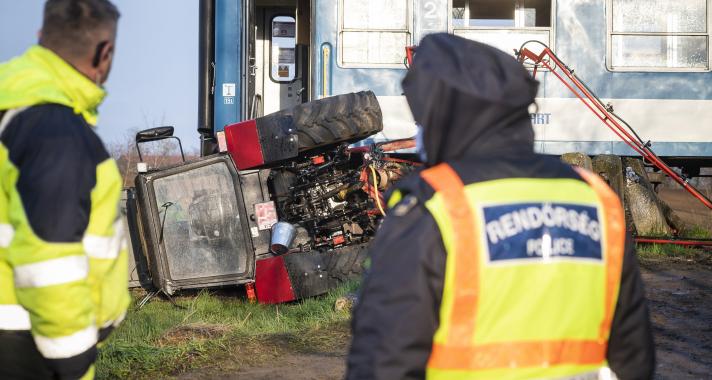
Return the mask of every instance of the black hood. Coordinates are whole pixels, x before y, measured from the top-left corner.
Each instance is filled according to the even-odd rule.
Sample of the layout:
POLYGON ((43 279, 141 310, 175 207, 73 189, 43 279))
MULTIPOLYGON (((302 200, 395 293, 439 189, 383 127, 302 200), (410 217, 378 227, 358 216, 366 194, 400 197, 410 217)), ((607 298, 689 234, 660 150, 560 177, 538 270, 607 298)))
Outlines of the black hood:
POLYGON ((527 153, 533 152, 534 134, 527 107, 534 102, 539 83, 511 56, 491 46, 444 33, 426 36, 418 47, 414 61, 402 84, 404 92, 416 122, 422 126, 424 146, 428 156, 427 160, 429 165, 476 156, 527 153))

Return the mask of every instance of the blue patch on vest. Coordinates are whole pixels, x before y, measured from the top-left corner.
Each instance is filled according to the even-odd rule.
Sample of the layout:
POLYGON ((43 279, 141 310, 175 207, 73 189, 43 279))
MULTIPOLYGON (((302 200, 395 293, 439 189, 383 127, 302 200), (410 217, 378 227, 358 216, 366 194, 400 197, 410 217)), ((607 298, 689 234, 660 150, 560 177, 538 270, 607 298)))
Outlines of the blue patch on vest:
POLYGON ((560 203, 520 203, 483 207, 484 219, 483 231, 486 239, 490 262, 513 260, 577 259, 602 261, 601 230, 597 209, 593 207, 560 203))

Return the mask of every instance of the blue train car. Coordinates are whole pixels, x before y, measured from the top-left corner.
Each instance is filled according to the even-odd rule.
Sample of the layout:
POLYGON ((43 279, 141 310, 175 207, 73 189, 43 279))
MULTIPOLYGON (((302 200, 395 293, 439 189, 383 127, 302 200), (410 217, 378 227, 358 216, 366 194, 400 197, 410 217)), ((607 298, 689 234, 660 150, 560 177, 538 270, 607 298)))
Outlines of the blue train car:
MULTIPOLYGON (((710 70, 710 0, 456 0, 275 0, 271 1, 203 0, 208 29, 215 33, 205 44, 203 66, 215 75, 204 75, 205 96, 201 109, 206 140, 219 133, 226 124, 272 112, 306 101, 354 91, 371 90, 378 96, 384 113, 384 131, 372 140, 387 140, 414 136, 415 127, 401 90, 400 82, 405 74, 405 46, 416 45, 427 33, 446 32, 487 43, 513 54, 525 41, 536 40, 550 46, 601 99, 614 105, 616 113, 627 120, 660 156, 694 174, 702 167, 712 163, 712 144, 709 140, 712 116, 712 74, 710 70), (214 83, 212 97, 207 90, 210 81, 214 83)), ((596 154, 633 155, 632 151, 587 110, 551 73, 544 71, 537 75, 541 85, 536 107, 532 107, 531 115, 536 133, 536 150, 548 155, 575 151, 596 154)), ((535 51, 542 47, 529 45, 535 51)))

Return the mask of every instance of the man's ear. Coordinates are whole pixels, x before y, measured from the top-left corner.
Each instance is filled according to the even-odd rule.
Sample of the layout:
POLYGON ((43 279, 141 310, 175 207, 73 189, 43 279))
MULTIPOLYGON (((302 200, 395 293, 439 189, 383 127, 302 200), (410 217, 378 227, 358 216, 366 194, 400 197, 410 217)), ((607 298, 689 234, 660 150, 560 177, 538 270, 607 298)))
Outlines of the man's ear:
POLYGON ((109 42, 105 47, 103 52, 102 53, 101 60, 102 64, 104 62, 111 61, 113 57, 114 49, 114 44, 113 42, 109 42))
POLYGON ((92 67, 97 68, 104 62, 111 59, 112 57, 114 46, 112 42, 108 41, 102 41, 97 45, 94 56, 92 62, 92 67))

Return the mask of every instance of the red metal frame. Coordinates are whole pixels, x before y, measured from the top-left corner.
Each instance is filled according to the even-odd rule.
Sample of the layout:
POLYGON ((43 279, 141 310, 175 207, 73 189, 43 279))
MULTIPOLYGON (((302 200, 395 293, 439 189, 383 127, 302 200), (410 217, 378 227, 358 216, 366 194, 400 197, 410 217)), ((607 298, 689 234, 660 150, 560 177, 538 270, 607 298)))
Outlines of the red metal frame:
POLYGON ((675 239, 655 238, 641 237, 637 237, 634 239, 636 243, 659 244, 669 244, 687 246, 694 246, 701 247, 712 246, 712 240, 681 240, 675 239))
POLYGON ((412 64, 413 58, 415 54, 415 52, 416 46, 407 46, 406 49, 406 59, 407 65, 409 68, 412 64))
POLYGON ((652 151, 649 143, 644 143, 619 123, 616 116, 612 112, 609 106, 604 105, 572 71, 547 47, 538 55, 523 46, 517 54, 521 63, 529 61, 534 65, 533 76, 536 76, 539 65, 545 67, 557 78, 618 137, 646 160, 662 171, 679 184, 708 208, 712 210, 712 202, 685 179, 675 172, 652 151))

